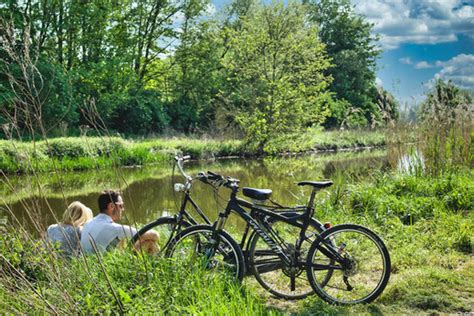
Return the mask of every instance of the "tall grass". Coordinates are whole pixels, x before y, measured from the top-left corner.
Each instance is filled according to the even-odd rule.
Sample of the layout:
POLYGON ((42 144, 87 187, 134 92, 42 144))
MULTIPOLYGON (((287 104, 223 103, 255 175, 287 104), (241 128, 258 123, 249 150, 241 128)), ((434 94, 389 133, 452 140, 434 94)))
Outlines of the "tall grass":
POLYGON ((451 83, 445 83, 439 80, 433 89, 428 95, 426 100, 422 107, 420 130, 422 149, 426 157, 427 169, 428 172, 435 175, 448 171, 460 165, 467 166, 472 165, 473 155, 471 148, 474 123, 474 106, 472 97, 460 90, 451 83))
POLYGON ((248 314, 272 314, 272 310, 265 307, 262 300, 253 295, 239 283, 220 274, 211 274, 198 269, 190 271, 171 259, 161 259, 126 251, 118 251, 107 253, 102 256, 92 256, 68 259, 56 256, 45 244, 9 232, 0 236, 1 260, 0 312, 5 313, 43 313, 78 314, 115 313, 203 314, 240 315, 243 307, 248 314))
POLYGON ((101 169, 114 166, 129 166, 162 163, 170 160, 175 154, 182 153, 190 154, 195 159, 238 155, 242 153, 240 141, 228 141, 215 140, 173 139, 167 140, 161 139, 138 142, 130 141, 115 137, 108 138, 104 137, 80 137, 78 138, 57 138, 34 142, 23 142, 11 140, 0 140, 0 169, 5 173, 30 173, 34 171, 69 170, 80 170, 101 169))

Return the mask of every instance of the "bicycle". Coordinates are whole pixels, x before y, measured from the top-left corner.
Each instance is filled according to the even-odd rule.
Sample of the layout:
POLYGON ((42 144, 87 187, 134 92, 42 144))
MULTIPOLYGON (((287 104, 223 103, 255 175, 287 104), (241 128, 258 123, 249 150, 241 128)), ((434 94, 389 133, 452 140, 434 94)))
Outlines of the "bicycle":
POLYGON ((180 232, 171 242, 168 249, 168 255, 192 264, 198 263, 208 269, 218 269, 227 271, 241 281, 245 273, 246 265, 242 247, 224 229, 226 220, 232 211, 248 223, 243 239, 245 239, 249 228, 252 228, 256 236, 250 244, 247 262, 258 282, 265 288, 276 295, 286 298, 300 298, 311 294, 306 290, 302 293, 294 294, 304 271, 313 291, 328 303, 343 305, 371 302, 382 293, 388 282, 390 275, 390 256, 382 240, 373 232, 362 226, 351 224, 344 224, 331 227, 321 232, 306 234, 314 212, 314 202, 317 191, 332 185, 331 181, 322 182, 304 181, 297 184, 301 186, 311 186, 312 190, 308 204, 302 214, 287 216, 271 210, 257 202, 269 200, 271 190, 243 188, 242 193, 256 202, 252 203, 237 197, 239 189, 239 180, 209 172, 207 174, 201 173, 198 178, 203 182, 218 187, 225 187, 231 190, 230 198, 227 205, 213 225, 198 225, 187 228, 180 232), (300 229, 296 242, 288 242, 271 226, 277 220, 300 229), (303 242, 311 240, 309 251, 305 253, 303 242), (267 249, 261 249, 262 245, 267 245, 267 249), (270 278, 263 278, 269 273, 270 278))
MULTIPOLYGON (((271 275, 265 275, 265 270, 276 270, 271 268, 275 259, 271 253, 262 241, 261 236, 254 231, 250 224, 247 225, 240 244, 233 243, 233 239, 229 234, 218 248, 218 253, 223 254, 228 244, 232 243, 232 247, 243 249, 244 263, 246 267, 247 274, 254 274, 258 282, 267 290, 271 293, 279 297, 287 299, 299 299, 314 293, 308 281, 304 276, 295 283, 295 290, 290 291, 286 291, 275 286, 272 281, 271 275)), ((193 181, 197 179, 203 181, 202 173, 193 178, 184 171, 183 165, 191 156, 175 157, 175 159, 178 169, 185 180, 184 184, 175 183, 174 188, 176 192, 181 192, 183 196, 179 212, 173 216, 165 216, 145 225, 132 239, 132 244, 136 243, 139 237, 151 229, 155 230, 159 233, 160 237, 156 248, 160 249, 159 255, 170 256, 169 249, 170 244, 180 232, 189 227, 198 225, 198 221, 192 217, 186 209, 190 204, 199 215, 203 222, 210 226, 210 221, 191 197, 191 190, 193 181)), ((270 208, 284 218, 289 219, 301 226, 306 206, 289 207, 285 207, 273 202, 275 205, 270 208)), ((313 218, 309 218, 309 222, 307 232, 304 241, 304 249, 307 253, 315 235, 324 231, 327 227, 313 218)), ((277 218, 269 218, 267 224, 272 226, 274 230, 279 228, 283 222, 277 218)), ((245 192, 252 189, 244 189, 245 192)))
POLYGON ((154 255, 166 255, 167 249, 171 240, 185 228, 190 227, 199 223, 187 210, 188 205, 190 205, 200 217, 204 223, 210 225, 211 223, 209 219, 191 197, 192 178, 183 171, 183 163, 191 158, 190 156, 186 156, 182 157, 176 156, 175 159, 177 165, 180 172, 185 179, 185 184, 176 183, 173 189, 177 192, 182 192, 183 196, 178 213, 172 216, 163 216, 147 224, 143 227, 132 237, 131 241, 132 245, 135 244, 138 239, 149 230, 153 230, 157 231, 160 237, 156 242, 155 248, 158 253, 154 255))

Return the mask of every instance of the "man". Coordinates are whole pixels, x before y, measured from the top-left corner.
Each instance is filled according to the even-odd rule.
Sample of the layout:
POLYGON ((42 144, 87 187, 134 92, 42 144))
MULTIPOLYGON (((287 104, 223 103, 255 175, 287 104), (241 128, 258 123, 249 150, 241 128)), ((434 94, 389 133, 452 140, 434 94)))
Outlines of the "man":
MULTIPOLYGON (((105 190, 99 195, 98 202, 100 213, 87 223, 85 224, 81 234, 81 243, 84 253, 94 253, 96 248, 100 253, 115 247, 122 240, 132 238, 138 231, 131 226, 119 224, 115 222, 120 220, 125 209, 122 197, 120 192, 112 190, 105 190)), ((145 243, 155 243, 158 239, 158 234, 154 231, 149 231, 142 236, 135 246, 139 248, 145 243)))

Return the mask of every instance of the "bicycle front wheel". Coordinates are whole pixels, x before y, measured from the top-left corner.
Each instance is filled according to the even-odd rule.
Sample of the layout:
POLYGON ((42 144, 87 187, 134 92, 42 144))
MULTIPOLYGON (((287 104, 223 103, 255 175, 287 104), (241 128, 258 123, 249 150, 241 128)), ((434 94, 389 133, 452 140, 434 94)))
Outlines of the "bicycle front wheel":
POLYGON ((155 241, 143 241, 139 246, 140 250, 150 254, 156 255, 167 256, 167 252, 170 244, 173 239, 182 231, 192 225, 187 222, 183 220, 179 224, 177 218, 168 216, 166 217, 162 217, 153 222, 149 223, 140 229, 132 238, 131 242, 135 245, 141 236, 152 230, 157 231, 159 238, 155 241))
POLYGON ((339 305, 347 305, 370 302, 377 298, 383 291, 389 281, 391 265, 389 254, 382 240, 370 230, 362 226, 351 224, 344 224, 335 226, 323 232, 320 238, 313 242, 307 257, 307 273, 308 279, 315 292, 328 303, 339 305), (331 251, 336 252, 340 255, 341 259, 335 259, 334 255, 331 255, 331 251), (327 280, 328 271, 332 272, 329 280, 327 280))
POLYGON ((203 225, 197 225, 184 230, 179 234, 175 238, 170 245, 170 252, 169 256, 190 267, 199 267, 210 270, 218 271, 226 273, 242 281, 245 271, 245 266, 243 253, 236 241, 227 233, 223 231, 215 232, 213 226, 203 225))

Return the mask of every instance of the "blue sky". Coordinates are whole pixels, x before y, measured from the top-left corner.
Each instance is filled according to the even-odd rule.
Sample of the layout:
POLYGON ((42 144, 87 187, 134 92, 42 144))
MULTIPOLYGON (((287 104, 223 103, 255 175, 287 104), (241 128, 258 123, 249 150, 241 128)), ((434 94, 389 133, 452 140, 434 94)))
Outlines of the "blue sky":
POLYGON ((449 80, 466 89, 474 90, 474 0, 352 0, 358 13, 366 16, 367 20, 374 24, 374 33, 380 34, 381 38, 380 43, 384 51, 378 62, 377 82, 391 92, 402 102, 420 101, 424 92, 431 86, 435 78, 449 80))
MULTIPOLYGON (((365 16, 368 21, 374 24, 373 32, 380 35, 380 45, 384 52, 378 61, 377 82, 393 94, 403 103, 413 104, 414 101, 418 102, 423 99, 423 95, 432 84, 435 78, 450 79, 458 85, 466 89, 474 90, 474 0, 351 0, 355 7, 356 12, 365 16)), ((212 0, 218 10, 232 0, 212 0)), ((272 0, 262 0, 268 3, 272 0)))

